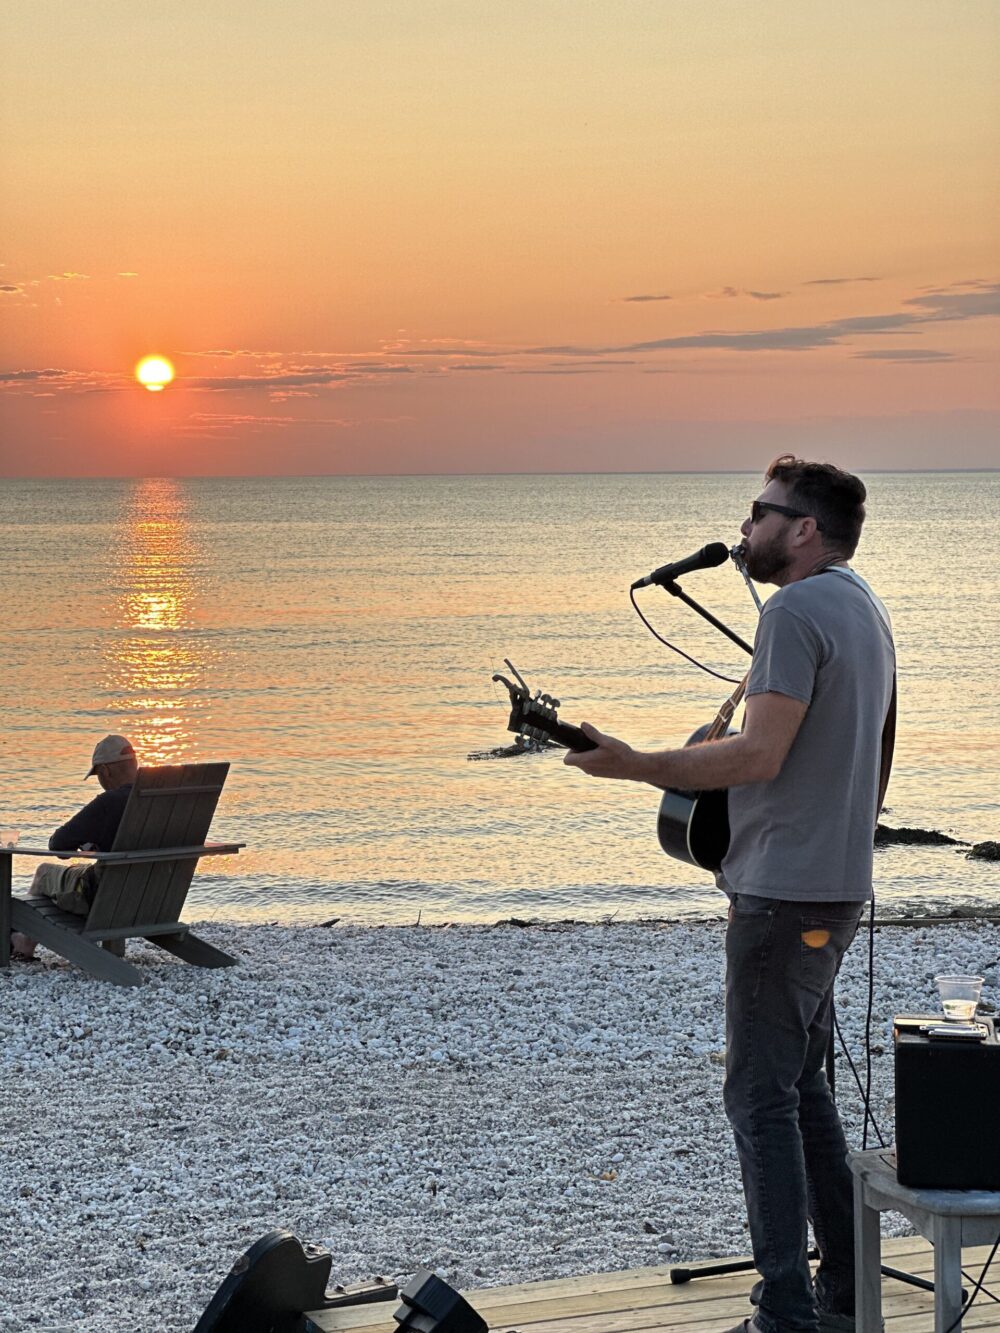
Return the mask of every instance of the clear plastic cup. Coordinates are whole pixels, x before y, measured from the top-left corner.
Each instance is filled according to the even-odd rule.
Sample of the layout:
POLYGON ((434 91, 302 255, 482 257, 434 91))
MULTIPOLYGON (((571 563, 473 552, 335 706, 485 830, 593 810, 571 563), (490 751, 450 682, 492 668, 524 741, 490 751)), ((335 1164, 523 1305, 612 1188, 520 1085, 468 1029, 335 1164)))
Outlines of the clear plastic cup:
POLYGON ((938 988, 945 1018, 950 1021, 967 1022, 973 1020, 977 1008, 984 979, 980 976, 958 975, 941 975, 934 978, 938 988))

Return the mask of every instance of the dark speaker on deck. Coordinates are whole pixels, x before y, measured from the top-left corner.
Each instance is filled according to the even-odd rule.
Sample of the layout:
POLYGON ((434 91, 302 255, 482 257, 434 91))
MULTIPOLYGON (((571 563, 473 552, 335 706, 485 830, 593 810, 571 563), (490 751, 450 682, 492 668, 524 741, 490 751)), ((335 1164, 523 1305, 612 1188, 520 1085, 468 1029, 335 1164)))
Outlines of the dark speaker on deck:
POLYGON ((991 1019, 976 1019, 988 1029, 984 1040, 976 1041, 934 1033, 950 1026, 937 1016, 898 1016, 894 1021, 895 1094, 895 1131, 898 1181, 907 1187, 962 1190, 1000 1190, 1000 1043, 991 1019))
POLYGON ((402 1303, 393 1316, 399 1326, 398 1333, 490 1333, 486 1321, 452 1288, 429 1270, 421 1269, 399 1293, 402 1303))

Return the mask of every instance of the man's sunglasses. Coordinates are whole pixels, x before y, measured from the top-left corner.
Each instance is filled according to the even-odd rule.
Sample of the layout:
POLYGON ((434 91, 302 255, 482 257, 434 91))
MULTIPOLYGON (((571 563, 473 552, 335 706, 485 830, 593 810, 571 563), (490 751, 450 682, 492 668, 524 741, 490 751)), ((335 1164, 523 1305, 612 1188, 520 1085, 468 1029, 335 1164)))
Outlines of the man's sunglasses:
POLYGON ((766 512, 775 512, 790 518, 799 518, 812 516, 803 512, 782 505, 756 500, 751 505, 750 519, 753 524, 759 523, 766 512))

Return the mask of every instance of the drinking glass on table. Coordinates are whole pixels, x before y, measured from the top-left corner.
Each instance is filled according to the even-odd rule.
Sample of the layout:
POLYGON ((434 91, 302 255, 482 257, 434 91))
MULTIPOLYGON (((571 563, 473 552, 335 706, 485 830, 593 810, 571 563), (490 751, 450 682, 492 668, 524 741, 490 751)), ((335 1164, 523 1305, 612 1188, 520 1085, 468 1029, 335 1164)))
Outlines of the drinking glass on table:
POLYGON ((2 828, 0 831, 0 847, 14 847, 18 843, 20 835, 20 830, 13 828, 2 828))
POLYGON ((935 979, 939 992, 945 1018, 950 1021, 969 1022, 974 1019, 979 1000, 984 978, 980 976, 960 975, 938 975, 935 979))

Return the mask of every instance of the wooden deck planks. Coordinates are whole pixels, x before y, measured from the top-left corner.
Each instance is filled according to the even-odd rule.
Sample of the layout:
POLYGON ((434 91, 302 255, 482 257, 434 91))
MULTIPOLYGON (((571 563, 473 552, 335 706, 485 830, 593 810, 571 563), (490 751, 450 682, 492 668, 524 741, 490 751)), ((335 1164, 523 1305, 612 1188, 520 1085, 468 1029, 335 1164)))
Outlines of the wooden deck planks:
MULTIPOLYGON (((470 1302, 486 1320, 492 1333, 722 1333, 751 1312, 746 1298, 753 1279, 750 1273, 698 1279, 676 1286, 670 1283, 668 1266, 481 1289, 466 1293, 470 1302)), ((928 1333, 933 1327, 933 1295, 887 1278, 883 1280, 883 1309, 888 1333, 928 1333)), ((315 1328, 327 1333, 395 1333, 398 1327, 392 1317, 396 1302, 379 1305, 312 1313, 309 1317, 315 1328)), ((883 1263, 931 1280, 933 1276, 933 1251, 919 1236, 883 1242, 883 1263)), ((963 1333, 1000 1329, 1000 1306, 982 1293, 963 1323, 963 1333)), ((989 1246, 964 1251, 964 1269, 977 1279, 989 1253, 989 1246)), ((1000 1258, 987 1278, 987 1286, 1000 1293, 1000 1258)))

